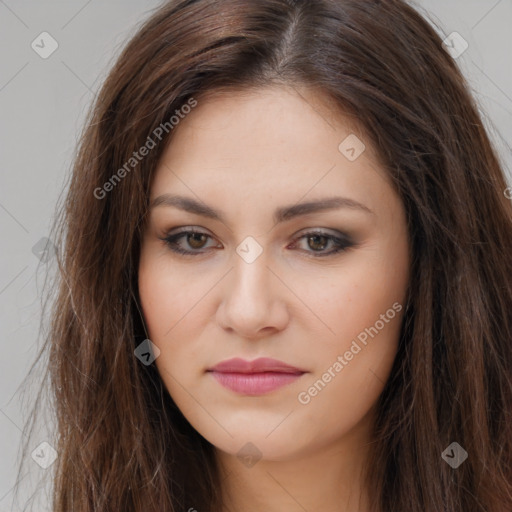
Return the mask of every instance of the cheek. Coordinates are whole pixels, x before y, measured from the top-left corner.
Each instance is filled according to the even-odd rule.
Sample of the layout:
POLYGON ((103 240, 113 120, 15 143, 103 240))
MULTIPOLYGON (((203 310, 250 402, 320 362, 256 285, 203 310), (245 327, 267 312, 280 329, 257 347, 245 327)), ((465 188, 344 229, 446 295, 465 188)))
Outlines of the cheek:
POLYGON ((212 286, 211 281, 216 282, 213 278, 203 278, 182 270, 175 263, 162 261, 166 258, 148 252, 142 254, 139 267, 138 282, 141 306, 149 338, 160 350, 160 354, 155 363, 170 393, 177 386, 177 382, 187 382, 202 369, 201 360, 200 334, 211 311, 207 311, 208 301, 202 300, 212 286))
MULTIPOLYGON (((340 411, 350 412, 356 418, 373 404, 384 387, 396 355, 404 309, 408 275, 407 248, 403 243, 388 251, 382 246, 365 254, 359 254, 339 272, 333 272, 328 286, 314 288, 317 292, 310 295, 311 304, 317 307, 315 311, 330 329, 315 347, 316 357, 315 372, 304 389, 320 409, 328 406, 330 400, 340 406, 340 411)), ((343 419, 335 414, 337 421, 343 419)))
POLYGON ((323 348, 341 350, 354 338, 378 322, 378 328, 389 337, 398 333, 400 321, 394 303, 403 306, 407 284, 406 266, 401 267, 402 263, 397 259, 389 259, 368 254, 355 256, 345 267, 331 273, 321 284, 318 279, 303 280, 297 294, 308 298, 306 302, 316 316, 305 315, 309 320, 309 329, 322 332, 323 348), (397 265, 388 263, 396 261, 397 265), (386 315, 383 321, 381 315, 386 315), (313 326, 318 323, 318 329, 313 326))
POLYGON ((148 255, 143 253, 139 267, 138 282, 140 301, 149 335, 158 342, 162 342, 172 335, 174 328, 182 318, 191 314, 195 305, 208 288, 201 280, 180 271, 176 265, 163 261, 165 257, 157 257, 148 251, 148 255))
MULTIPOLYGON (((170 283, 169 276, 165 276, 154 267, 141 265, 139 269, 139 292, 142 309, 148 333, 153 342, 158 342, 172 326, 174 323, 174 313, 179 305, 180 301, 173 300, 174 294, 169 287, 170 283)), ((177 283, 173 280, 172 285, 174 289, 177 283)))
POLYGON ((312 426, 306 430, 304 444, 314 443, 316 438, 336 437, 351 430, 370 412, 381 394, 389 377, 396 354, 404 308, 402 301, 401 289, 372 286, 372 280, 360 281, 347 288, 350 292, 326 302, 330 307, 323 312, 336 334, 323 337, 315 347, 314 371, 310 378, 304 381, 297 397, 298 409, 303 415, 304 421, 310 421, 312 426))

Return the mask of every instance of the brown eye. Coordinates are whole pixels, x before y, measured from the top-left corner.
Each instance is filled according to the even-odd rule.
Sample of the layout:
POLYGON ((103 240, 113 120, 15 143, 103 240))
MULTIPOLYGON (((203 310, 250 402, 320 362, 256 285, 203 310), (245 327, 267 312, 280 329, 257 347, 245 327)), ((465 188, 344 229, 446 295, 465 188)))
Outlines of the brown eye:
POLYGON ((328 257, 347 250, 355 245, 351 238, 343 233, 339 232, 336 235, 320 231, 314 231, 305 233, 297 238, 292 247, 299 247, 300 249, 301 242, 304 243, 303 252, 313 257, 328 257))
MULTIPOLYGON (((299 248, 305 253, 313 257, 324 257, 331 256, 344 251, 355 245, 353 241, 345 234, 338 232, 339 236, 319 231, 312 231, 297 238, 292 246, 292 248, 302 245, 299 243, 305 241, 305 247, 299 248), (330 250, 326 250, 330 246, 330 250)), ((192 230, 184 230, 161 239, 172 251, 184 255, 195 256, 206 254, 209 249, 223 248, 218 246, 207 246, 208 239, 214 239, 205 232, 192 230)))
POLYGON ((311 235, 307 237, 308 243, 309 248, 313 249, 315 251, 319 251, 324 250, 328 243, 329 239, 327 236, 321 235, 311 235))
POLYGON ((172 251, 180 254, 193 256, 206 253, 208 248, 215 248, 214 246, 209 247, 206 245, 209 239, 213 238, 206 233, 190 229, 173 234, 171 234, 166 237, 161 239, 172 251), (205 249, 202 252, 201 249, 205 249))
POLYGON ((189 233, 187 236, 187 241, 190 246, 191 247, 195 249, 201 249, 206 241, 208 237, 208 236, 203 233, 189 233))

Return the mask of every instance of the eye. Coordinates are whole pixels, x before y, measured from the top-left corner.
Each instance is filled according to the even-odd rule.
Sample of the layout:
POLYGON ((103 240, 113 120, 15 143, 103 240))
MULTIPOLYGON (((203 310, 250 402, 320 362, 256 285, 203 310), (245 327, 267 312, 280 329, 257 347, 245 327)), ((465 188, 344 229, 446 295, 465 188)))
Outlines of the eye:
MULTIPOLYGON (((338 236, 321 231, 316 230, 305 233, 295 239, 292 245, 287 247, 295 248, 298 241, 305 240, 307 247, 313 250, 303 249, 307 254, 309 251, 311 257, 326 257, 344 251, 355 244, 347 236, 342 233, 338 236), (331 251, 325 251, 325 250, 331 243, 331 251)), ((179 254, 197 256, 205 253, 206 244, 207 240, 213 238, 205 232, 189 228, 189 229, 172 234, 160 239, 174 252, 179 254), (182 244, 186 244, 185 249, 182 244)))
POLYGON ((204 248, 206 240, 211 237, 206 233, 192 229, 188 229, 160 239, 173 251, 180 254, 191 255, 198 255, 202 253, 196 251, 204 248), (181 239, 185 239, 185 241, 192 250, 182 247, 179 242, 181 239))
POLYGON ((355 245, 346 235, 340 233, 340 236, 335 235, 321 231, 313 231, 304 233, 295 240, 298 241, 305 240, 307 248, 312 249, 312 251, 305 250, 313 254, 310 256, 317 257, 323 257, 330 256, 345 250, 355 245), (330 242, 332 248, 329 252, 324 250, 329 244, 330 242))

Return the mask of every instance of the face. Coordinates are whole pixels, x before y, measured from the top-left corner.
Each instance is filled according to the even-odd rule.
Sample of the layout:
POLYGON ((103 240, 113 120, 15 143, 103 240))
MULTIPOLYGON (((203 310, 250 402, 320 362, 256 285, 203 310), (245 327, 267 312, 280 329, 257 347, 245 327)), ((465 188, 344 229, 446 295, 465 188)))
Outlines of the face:
POLYGON ((176 128, 157 168, 150 195, 151 206, 142 243, 138 283, 143 314, 150 339, 161 351, 155 363, 169 393, 192 426, 222 452, 236 454, 254 444, 261 457, 271 460, 290 460, 316 450, 334 448, 359 430, 368 432, 368 422, 395 359, 408 281, 409 250, 404 209, 369 143, 350 117, 333 112, 322 96, 310 90, 275 86, 251 91, 217 94, 202 98, 176 128), (241 365, 221 363, 235 358, 244 360, 241 365))

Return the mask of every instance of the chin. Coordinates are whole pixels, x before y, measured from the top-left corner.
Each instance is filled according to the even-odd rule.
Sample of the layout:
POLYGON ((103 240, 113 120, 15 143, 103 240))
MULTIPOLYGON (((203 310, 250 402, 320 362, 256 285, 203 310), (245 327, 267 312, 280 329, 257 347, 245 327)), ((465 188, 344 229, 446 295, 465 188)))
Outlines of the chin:
POLYGON ((309 437, 302 424, 292 423, 282 415, 279 421, 269 423, 268 418, 259 421, 246 415, 246 423, 238 421, 228 422, 224 421, 222 424, 229 433, 217 425, 215 429, 194 427, 199 433, 218 450, 237 457, 242 460, 246 457, 253 457, 259 459, 271 461, 286 461, 303 456, 310 451, 314 451, 318 438, 312 431, 309 437), (268 427, 273 423, 275 427, 268 427))

